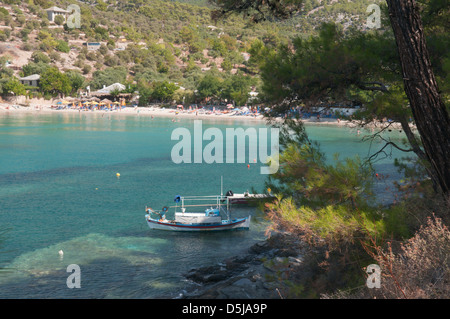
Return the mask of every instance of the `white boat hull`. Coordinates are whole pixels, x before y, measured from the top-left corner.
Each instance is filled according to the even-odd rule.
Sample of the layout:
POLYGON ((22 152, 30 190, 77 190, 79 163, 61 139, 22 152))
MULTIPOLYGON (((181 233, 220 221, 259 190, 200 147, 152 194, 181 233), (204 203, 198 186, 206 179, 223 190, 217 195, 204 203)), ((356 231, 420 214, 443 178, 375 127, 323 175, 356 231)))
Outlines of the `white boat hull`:
POLYGON ((223 221, 220 223, 198 223, 194 224, 174 222, 174 221, 163 220, 159 220, 152 218, 148 215, 145 215, 148 226, 152 229, 166 230, 175 231, 220 231, 236 229, 247 229, 249 228, 251 216, 244 218, 240 218, 227 221, 223 221))

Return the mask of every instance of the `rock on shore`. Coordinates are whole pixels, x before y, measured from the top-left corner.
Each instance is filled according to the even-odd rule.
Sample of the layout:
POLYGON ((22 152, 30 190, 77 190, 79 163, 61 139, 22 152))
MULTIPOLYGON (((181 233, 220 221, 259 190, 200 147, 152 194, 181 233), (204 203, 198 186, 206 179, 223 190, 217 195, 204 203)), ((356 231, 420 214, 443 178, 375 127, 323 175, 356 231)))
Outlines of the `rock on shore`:
POLYGON ((279 279, 285 279, 289 272, 294 271, 296 267, 300 267, 303 259, 302 246, 296 239, 286 234, 277 233, 265 241, 253 245, 245 256, 237 256, 227 259, 220 263, 213 265, 190 270, 184 276, 189 280, 198 285, 197 289, 188 292, 184 291, 178 298, 197 299, 275 299, 285 298, 284 294, 288 287, 279 279))

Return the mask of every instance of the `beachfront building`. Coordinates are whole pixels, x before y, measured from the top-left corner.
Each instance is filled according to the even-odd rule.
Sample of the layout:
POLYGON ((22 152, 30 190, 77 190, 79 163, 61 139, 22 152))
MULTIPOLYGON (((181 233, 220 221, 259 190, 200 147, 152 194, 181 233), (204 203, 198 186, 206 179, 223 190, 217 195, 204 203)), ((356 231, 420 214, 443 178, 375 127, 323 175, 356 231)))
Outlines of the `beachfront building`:
POLYGON ((64 21, 67 21, 67 18, 68 16, 71 12, 60 8, 55 6, 48 9, 46 9, 48 19, 50 22, 54 22, 55 17, 59 15, 63 16, 64 17, 64 21))
POLYGON ((39 86, 40 76, 41 75, 35 74, 25 77, 19 78, 19 80, 22 84, 26 86, 37 87, 39 86))
POLYGON ((99 98, 101 99, 106 98, 110 99, 114 101, 121 100, 125 100, 129 101, 133 99, 133 94, 129 93, 125 93, 123 92, 126 88, 126 86, 120 83, 114 83, 113 85, 107 86, 104 85, 101 89, 89 93, 89 96, 99 98))
POLYGON ((96 96, 109 95, 114 91, 122 91, 126 89, 126 86, 122 84, 118 83, 115 83, 109 86, 103 86, 103 88, 91 93, 92 96, 96 96))

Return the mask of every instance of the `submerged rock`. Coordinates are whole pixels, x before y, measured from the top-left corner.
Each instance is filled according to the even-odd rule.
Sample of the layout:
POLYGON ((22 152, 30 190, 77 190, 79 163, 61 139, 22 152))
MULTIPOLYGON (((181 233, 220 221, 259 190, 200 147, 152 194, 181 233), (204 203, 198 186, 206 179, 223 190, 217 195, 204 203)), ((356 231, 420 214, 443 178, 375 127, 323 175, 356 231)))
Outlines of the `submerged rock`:
POLYGON ((295 240, 296 239, 284 234, 278 234, 262 242, 257 243, 250 247, 246 255, 242 256, 235 256, 215 265, 192 269, 184 276, 197 285, 196 289, 190 292, 186 291, 183 292, 183 298, 214 299, 265 299, 282 298, 280 291, 286 288, 282 282, 276 279, 285 278, 283 274, 288 272, 302 264, 302 255, 301 248, 295 240))

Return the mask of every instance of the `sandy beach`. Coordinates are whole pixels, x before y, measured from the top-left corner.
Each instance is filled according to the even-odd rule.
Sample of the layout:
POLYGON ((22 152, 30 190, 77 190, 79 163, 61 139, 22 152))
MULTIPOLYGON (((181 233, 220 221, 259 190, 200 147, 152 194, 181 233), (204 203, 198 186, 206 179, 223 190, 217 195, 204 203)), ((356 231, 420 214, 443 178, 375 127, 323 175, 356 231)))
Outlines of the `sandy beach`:
MULTIPOLYGON (((184 118, 204 120, 225 121, 250 121, 265 122, 268 120, 262 115, 246 115, 236 114, 235 112, 223 113, 219 111, 213 112, 202 110, 179 110, 171 108, 162 108, 153 106, 149 107, 126 107, 121 109, 111 110, 83 110, 72 108, 57 108, 53 107, 49 104, 35 104, 28 106, 15 105, 4 102, 0 104, 0 116, 10 113, 15 114, 26 113, 45 114, 55 114, 59 113, 74 114, 97 114, 113 116, 123 115, 136 116, 147 116, 155 118, 162 117, 170 118, 174 122, 180 119, 184 118)), ((319 120, 316 118, 302 119, 304 125, 331 126, 351 127, 355 129, 362 128, 358 122, 354 121, 342 120, 334 118, 322 118, 319 120)), ((364 127, 371 130, 382 129, 389 125, 387 122, 372 122, 364 127)), ((395 130, 401 130, 401 123, 390 123, 390 127, 395 130)), ((278 118, 279 122, 283 119, 278 118)), ((411 125, 414 130, 414 125, 411 125)))
MULTIPOLYGON (((46 105, 23 106, 6 103, 0 103, 0 114, 15 113, 64 113, 87 114, 98 114, 121 115, 149 116, 154 117, 168 117, 175 121, 178 119, 183 118, 217 120, 235 120, 256 121, 263 122, 267 119, 262 115, 239 115, 234 112, 227 113, 217 112, 209 112, 202 110, 184 110, 180 111, 175 109, 154 107, 127 107, 110 111, 104 110, 82 110, 70 108, 65 108, 59 109, 46 105)), ((309 123, 313 123, 317 125, 346 125, 351 124, 347 121, 339 121, 336 119, 330 119, 328 118, 319 120, 315 119, 305 119, 304 122, 309 123)))

